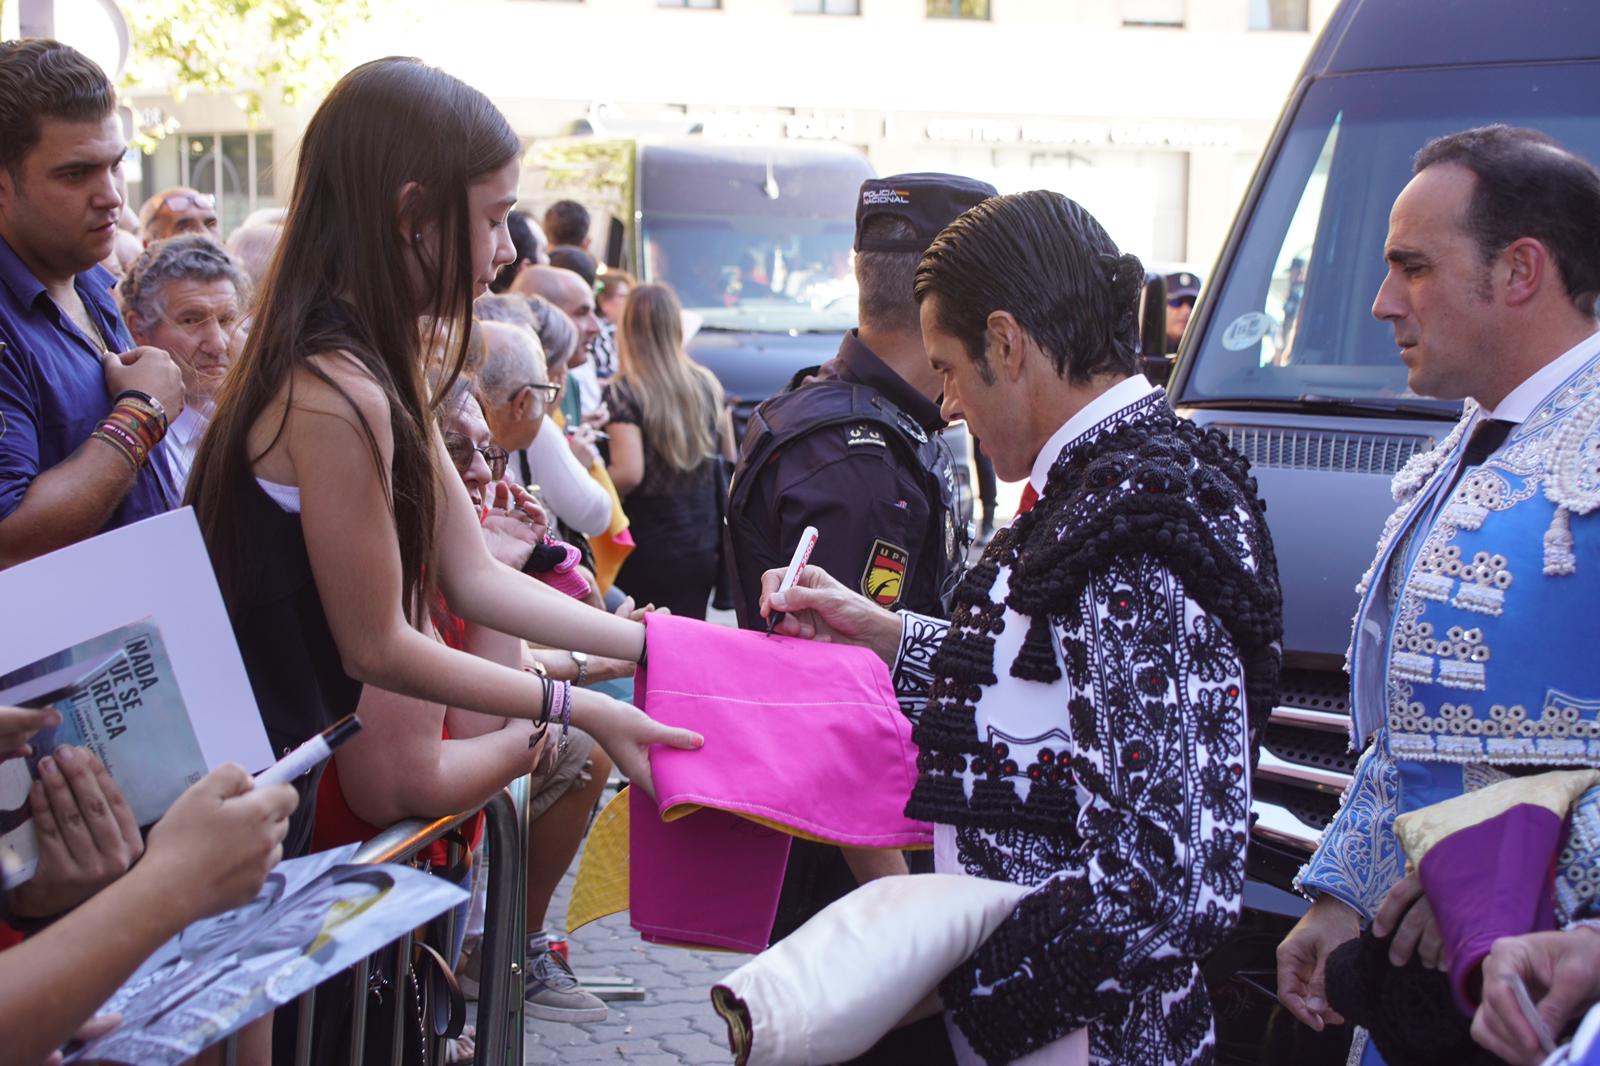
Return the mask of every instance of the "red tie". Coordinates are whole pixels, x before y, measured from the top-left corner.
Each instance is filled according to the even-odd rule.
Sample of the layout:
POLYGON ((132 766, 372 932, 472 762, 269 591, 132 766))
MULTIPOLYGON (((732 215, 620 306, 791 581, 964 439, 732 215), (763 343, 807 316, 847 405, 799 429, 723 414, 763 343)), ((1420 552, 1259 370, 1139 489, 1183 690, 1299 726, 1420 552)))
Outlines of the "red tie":
POLYGON ((1030 511, 1039 499, 1039 495, 1030 482, 1025 487, 1020 498, 1017 513, 1021 515, 1030 511))

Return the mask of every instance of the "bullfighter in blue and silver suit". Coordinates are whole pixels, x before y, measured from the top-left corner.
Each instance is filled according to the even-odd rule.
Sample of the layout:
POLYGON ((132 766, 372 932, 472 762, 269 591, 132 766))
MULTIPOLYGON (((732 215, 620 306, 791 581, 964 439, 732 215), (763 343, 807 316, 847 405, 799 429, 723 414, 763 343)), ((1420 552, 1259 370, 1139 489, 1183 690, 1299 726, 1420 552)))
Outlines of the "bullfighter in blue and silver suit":
MULTIPOLYGON (((1413 390, 1429 395, 1466 398, 1462 419, 1437 447, 1414 458, 1394 479, 1397 508, 1383 530, 1375 559, 1362 580, 1349 657, 1353 743, 1361 755, 1351 787, 1297 884, 1312 898, 1332 897, 1354 911, 1327 904, 1316 905, 1279 949, 1280 995, 1295 1015, 1316 1025, 1337 1020, 1321 994, 1321 971, 1330 947, 1384 911, 1375 933, 1386 934, 1411 905, 1404 856, 1394 830, 1396 817, 1516 774, 1600 765, 1600 651, 1595 640, 1600 580, 1600 367, 1600 343, 1593 312, 1600 272, 1591 226, 1600 224, 1600 173, 1540 133, 1492 127, 1439 139, 1417 155, 1416 176, 1395 203, 1386 253, 1390 268, 1373 313, 1394 326, 1413 390), (1544 196, 1580 204, 1593 221, 1566 227, 1560 210, 1530 216, 1518 208, 1544 196)), ((1600 788, 1580 799, 1557 873, 1557 914, 1562 924, 1593 914, 1600 891, 1600 788)), ((1382 1062, 1359 1038, 1352 1061, 1382 1062)))

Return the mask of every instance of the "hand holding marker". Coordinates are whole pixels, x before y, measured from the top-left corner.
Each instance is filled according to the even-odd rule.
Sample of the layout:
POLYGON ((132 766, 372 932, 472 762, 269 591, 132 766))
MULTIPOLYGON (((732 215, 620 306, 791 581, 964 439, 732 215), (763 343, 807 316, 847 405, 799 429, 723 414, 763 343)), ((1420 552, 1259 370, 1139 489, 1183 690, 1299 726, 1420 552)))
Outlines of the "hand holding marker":
POLYGON ((350 714, 289 752, 281 760, 254 776, 257 787, 288 783, 313 769, 332 755, 334 751, 356 735, 363 728, 356 715, 350 714))
MULTIPOLYGON (((794 586, 814 549, 818 539, 818 530, 813 526, 807 526, 803 531, 777 592, 786 592, 794 586)), ((766 631, 770 636, 784 612, 774 610, 769 612, 766 631)))

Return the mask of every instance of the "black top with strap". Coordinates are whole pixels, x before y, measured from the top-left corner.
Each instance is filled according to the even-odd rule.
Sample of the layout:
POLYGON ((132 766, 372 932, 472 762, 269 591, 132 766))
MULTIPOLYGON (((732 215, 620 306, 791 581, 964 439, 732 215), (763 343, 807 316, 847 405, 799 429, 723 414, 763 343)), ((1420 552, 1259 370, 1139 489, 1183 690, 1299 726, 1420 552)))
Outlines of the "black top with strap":
MULTIPOLYGON (((270 743, 279 756, 357 708, 363 686, 344 672, 340 651, 330 629, 310 565, 299 514, 283 510, 252 477, 242 499, 240 570, 228 584, 227 603, 235 636, 270 743)), ((289 858, 304 853, 309 844, 315 793, 321 777, 321 768, 294 782, 302 797, 283 847, 289 858)))

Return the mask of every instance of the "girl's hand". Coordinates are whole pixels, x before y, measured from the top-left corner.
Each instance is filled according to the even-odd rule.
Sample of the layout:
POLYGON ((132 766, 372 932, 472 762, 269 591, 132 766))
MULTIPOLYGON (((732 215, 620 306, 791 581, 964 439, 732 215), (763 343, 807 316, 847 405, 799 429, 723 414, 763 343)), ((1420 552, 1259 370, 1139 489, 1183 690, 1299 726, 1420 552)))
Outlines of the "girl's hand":
POLYGON ((663 745, 682 750, 696 750, 704 745, 704 737, 691 730, 666 726, 651 719, 636 707, 592 691, 573 689, 575 723, 592 735, 626 777, 654 800, 655 792, 649 757, 651 745, 663 745))

